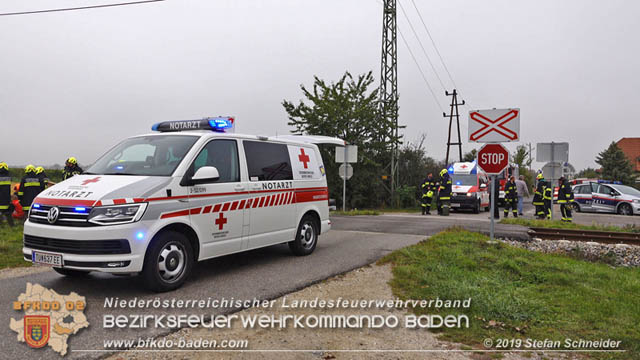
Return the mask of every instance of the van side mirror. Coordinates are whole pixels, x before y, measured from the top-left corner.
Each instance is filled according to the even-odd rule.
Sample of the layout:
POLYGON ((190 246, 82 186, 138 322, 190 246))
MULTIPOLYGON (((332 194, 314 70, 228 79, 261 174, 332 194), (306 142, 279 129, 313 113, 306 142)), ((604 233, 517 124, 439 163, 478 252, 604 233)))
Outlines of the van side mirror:
POLYGON ((204 166, 199 168, 196 172, 191 179, 191 184, 198 184, 217 181, 219 178, 219 173, 216 167, 210 166, 204 166))

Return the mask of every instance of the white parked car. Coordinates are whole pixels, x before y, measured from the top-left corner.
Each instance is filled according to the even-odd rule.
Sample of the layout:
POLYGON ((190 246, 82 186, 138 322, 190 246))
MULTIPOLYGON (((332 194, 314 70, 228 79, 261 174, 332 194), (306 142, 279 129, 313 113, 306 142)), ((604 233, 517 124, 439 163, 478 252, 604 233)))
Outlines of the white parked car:
POLYGON ((575 202, 573 204, 574 209, 578 211, 593 212, 605 212, 622 214, 627 215, 640 214, 640 191, 627 185, 604 183, 589 182, 576 185, 573 188, 575 202))
POLYGON ((305 136, 264 137, 221 132, 233 126, 233 118, 220 117, 200 120, 164 122, 154 125, 155 133, 128 138, 115 146, 95 162, 84 174, 75 176, 44 191, 35 200, 24 228, 24 256, 26 261, 53 266, 54 270, 68 276, 84 275, 91 271, 114 273, 141 273, 149 287, 156 291, 169 291, 183 284, 197 261, 286 242, 295 255, 309 255, 315 250, 319 235, 330 229, 327 181, 318 143, 327 143, 343 146, 345 142, 336 138, 305 136))

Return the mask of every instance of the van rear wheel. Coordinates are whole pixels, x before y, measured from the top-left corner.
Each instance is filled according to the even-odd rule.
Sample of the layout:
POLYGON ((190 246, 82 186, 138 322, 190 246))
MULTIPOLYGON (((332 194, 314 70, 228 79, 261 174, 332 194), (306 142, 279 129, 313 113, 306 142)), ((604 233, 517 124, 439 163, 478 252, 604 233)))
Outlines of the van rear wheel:
POLYGON ((164 292, 173 290, 179 288, 186 280, 190 274, 194 265, 194 254, 190 243, 187 238, 183 234, 173 231, 167 231, 158 235, 158 238, 150 246, 146 254, 142 274, 145 284, 150 290, 158 292, 164 292))
POLYGON ((315 218, 310 215, 305 215, 301 220, 296 232, 296 238, 288 243, 290 249, 296 256, 305 256, 311 254, 316 248, 319 231, 319 226, 315 218))

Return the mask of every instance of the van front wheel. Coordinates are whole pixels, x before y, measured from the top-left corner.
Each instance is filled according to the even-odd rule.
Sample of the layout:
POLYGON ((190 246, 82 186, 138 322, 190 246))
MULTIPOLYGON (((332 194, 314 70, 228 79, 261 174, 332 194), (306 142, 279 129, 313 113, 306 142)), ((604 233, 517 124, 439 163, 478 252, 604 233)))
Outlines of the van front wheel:
POLYGON ((145 257, 144 266, 142 274, 145 284, 150 290, 158 292, 164 292, 173 290, 179 288, 187 279, 194 265, 194 257, 191 245, 187 238, 183 234, 173 231, 168 231, 161 234, 150 246, 145 257))
POLYGON ((316 248, 319 230, 319 227, 315 218, 309 215, 305 215, 301 221, 296 232, 296 238, 288 243, 291 251, 298 256, 303 256, 311 254, 316 248))

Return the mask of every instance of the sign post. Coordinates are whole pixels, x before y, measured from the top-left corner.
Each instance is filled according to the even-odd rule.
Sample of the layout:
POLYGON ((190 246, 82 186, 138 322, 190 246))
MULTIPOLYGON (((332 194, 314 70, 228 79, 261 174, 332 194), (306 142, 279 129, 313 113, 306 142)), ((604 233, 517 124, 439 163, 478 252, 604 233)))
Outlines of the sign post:
POLYGON ((495 220, 494 216, 497 199, 495 195, 497 176, 509 165, 509 152, 502 144, 485 144, 478 152, 477 157, 478 155, 477 163, 479 167, 489 175, 492 175, 490 194, 491 202, 490 208, 491 213, 490 216, 491 220, 490 227, 490 241, 493 242, 494 238, 495 220))
POLYGON ((551 205, 550 209, 551 213, 551 220, 553 220, 553 198, 555 190, 555 183, 562 175, 562 164, 568 162, 569 150, 569 142, 552 142, 550 143, 537 143, 536 161, 541 162, 547 162, 543 168, 543 176, 549 181, 549 185, 551 188, 551 205))
POLYGON ((343 212, 346 211, 346 181, 352 177, 353 173, 353 169, 349 163, 353 163, 357 162, 357 145, 345 145, 343 148, 336 147, 336 154, 335 158, 338 163, 343 162, 339 169, 339 174, 343 180, 343 204, 342 208, 343 212))

